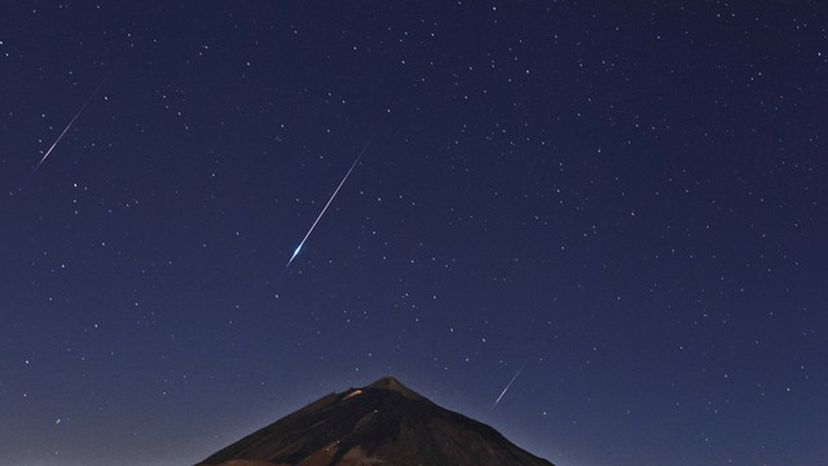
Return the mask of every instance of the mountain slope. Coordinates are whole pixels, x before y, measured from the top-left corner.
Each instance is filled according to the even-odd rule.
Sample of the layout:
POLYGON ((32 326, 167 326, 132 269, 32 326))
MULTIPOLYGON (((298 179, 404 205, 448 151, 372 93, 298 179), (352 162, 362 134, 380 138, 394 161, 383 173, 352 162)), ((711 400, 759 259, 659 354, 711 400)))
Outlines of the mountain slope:
POLYGON ((421 465, 438 466, 554 466, 550 462, 534 456, 511 443, 491 427, 440 407, 409 389, 393 378, 387 376, 366 387, 328 395, 221 450, 198 465, 245 466, 367 466, 372 465, 417 466, 421 465))

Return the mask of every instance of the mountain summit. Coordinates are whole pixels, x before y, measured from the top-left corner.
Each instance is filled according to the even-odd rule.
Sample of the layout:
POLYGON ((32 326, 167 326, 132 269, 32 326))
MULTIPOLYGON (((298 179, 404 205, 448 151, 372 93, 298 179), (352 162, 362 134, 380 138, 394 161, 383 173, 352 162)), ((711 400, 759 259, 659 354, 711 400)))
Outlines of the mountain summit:
POLYGON ((554 466, 549 462, 535 456, 516 446, 491 427, 440 407, 405 386, 393 377, 384 377, 367 386, 327 395, 297 411, 253 433, 207 458, 197 466, 217 465, 224 466, 380 466, 554 466))

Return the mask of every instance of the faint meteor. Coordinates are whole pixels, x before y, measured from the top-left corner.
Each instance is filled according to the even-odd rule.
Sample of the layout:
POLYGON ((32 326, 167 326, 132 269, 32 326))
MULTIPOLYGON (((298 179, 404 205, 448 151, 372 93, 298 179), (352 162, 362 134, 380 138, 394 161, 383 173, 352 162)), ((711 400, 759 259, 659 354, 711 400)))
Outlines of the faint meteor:
POLYGON ((42 157, 29 176, 30 179, 45 161, 49 156, 68 131, 94 98, 104 83, 103 80, 94 90, 81 107, 74 115, 63 130, 42 157))
POLYGON ((340 182, 334 191, 299 244, 295 249, 284 269, 287 270, 293 260, 297 257, 305 243, 338 193, 370 145, 372 141, 371 138, 363 147, 345 175, 340 182))
POLYGON ((517 371, 502 391, 493 404, 491 409, 494 409, 505 395, 515 381, 523 370, 527 363, 524 363, 517 371))

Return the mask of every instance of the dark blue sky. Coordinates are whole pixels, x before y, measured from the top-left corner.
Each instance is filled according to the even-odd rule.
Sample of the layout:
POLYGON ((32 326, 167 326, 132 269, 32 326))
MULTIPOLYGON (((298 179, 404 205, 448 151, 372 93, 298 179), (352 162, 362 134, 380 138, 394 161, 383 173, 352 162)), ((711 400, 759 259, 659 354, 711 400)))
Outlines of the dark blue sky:
POLYGON ((392 375, 440 404, 489 423, 521 446, 562 466, 715 465, 816 465, 828 463, 828 269, 828 118, 828 12, 820 2, 679 3, 473 2, 68 2, 7 2, 0 15, 0 316, 0 463, 22 465, 190 464, 325 393, 392 375), (284 265, 363 146, 370 147, 290 267, 284 265), (32 170, 91 95, 89 104, 31 178, 32 170), (495 409, 491 405, 516 371, 526 367, 495 409))

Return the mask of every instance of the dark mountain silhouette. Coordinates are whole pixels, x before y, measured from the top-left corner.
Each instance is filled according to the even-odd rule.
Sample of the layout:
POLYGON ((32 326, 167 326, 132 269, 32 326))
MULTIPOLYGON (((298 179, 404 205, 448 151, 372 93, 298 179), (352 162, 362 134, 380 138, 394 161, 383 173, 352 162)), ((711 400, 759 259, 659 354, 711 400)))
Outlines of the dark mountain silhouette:
POLYGON ((392 466, 554 466, 549 462, 535 456, 516 446, 491 427, 440 407, 404 386, 394 378, 385 377, 368 386, 328 395, 221 450, 198 465, 245 466, 392 466))

